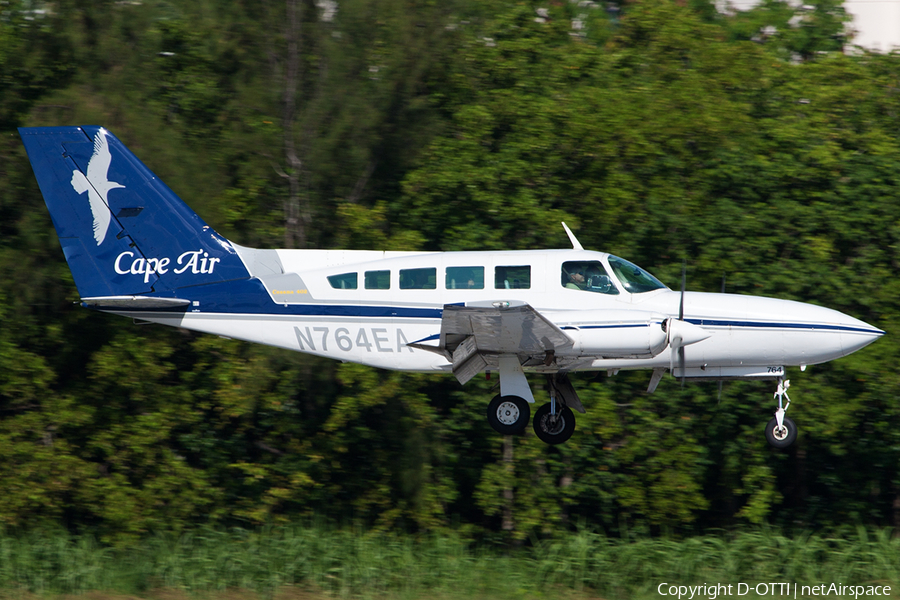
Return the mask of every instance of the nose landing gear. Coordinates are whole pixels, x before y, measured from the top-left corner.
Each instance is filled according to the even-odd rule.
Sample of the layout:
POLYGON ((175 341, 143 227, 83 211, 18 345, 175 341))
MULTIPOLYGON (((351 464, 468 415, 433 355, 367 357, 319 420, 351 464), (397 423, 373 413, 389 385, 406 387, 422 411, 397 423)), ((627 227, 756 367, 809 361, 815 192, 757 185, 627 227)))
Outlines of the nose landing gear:
POLYGON ((781 449, 789 447, 796 440, 797 434, 797 429, 793 420, 785 416, 785 412, 790 405, 790 399, 786 391, 790 386, 790 380, 779 379, 777 389, 774 396, 778 401, 778 408, 775 413, 775 417, 770 420, 766 426, 765 433, 768 443, 774 447, 781 449), (787 398, 787 403, 784 407, 782 404, 784 398, 787 398))

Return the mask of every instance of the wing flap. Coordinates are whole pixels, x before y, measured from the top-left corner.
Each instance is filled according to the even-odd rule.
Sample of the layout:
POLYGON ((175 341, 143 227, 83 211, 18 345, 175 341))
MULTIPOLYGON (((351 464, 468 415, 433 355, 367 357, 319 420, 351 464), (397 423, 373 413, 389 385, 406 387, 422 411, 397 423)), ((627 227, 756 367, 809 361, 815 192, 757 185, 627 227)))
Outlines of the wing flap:
POLYGON ((452 371, 460 383, 463 385, 488 366, 488 362, 478 350, 475 337, 467 337, 465 341, 458 345, 452 355, 453 361, 452 371))

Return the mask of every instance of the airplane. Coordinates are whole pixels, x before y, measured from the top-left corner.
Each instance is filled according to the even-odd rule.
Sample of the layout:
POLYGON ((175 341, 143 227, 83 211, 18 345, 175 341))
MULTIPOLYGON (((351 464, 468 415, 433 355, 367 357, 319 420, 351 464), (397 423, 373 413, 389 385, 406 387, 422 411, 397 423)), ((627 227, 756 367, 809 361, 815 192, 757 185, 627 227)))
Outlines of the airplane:
POLYGON ((536 437, 551 445, 567 441, 575 431, 575 412, 586 412, 568 375, 578 371, 652 370, 647 392, 652 394, 666 372, 684 380, 768 380, 776 383, 777 410, 764 429, 769 444, 786 449, 798 437, 795 423, 784 414, 790 404, 785 368, 822 363, 848 355, 882 337, 884 331, 838 311, 807 303, 746 295, 689 292, 672 290, 642 268, 612 254, 586 250, 563 222, 572 249, 471 252, 413 252, 358 250, 254 249, 231 242, 212 229, 113 135, 100 126, 18 128, 80 296, 82 306, 102 312, 386 369, 453 374, 462 385, 480 373, 499 375, 499 393, 487 403, 487 421, 500 435, 522 434, 531 420, 536 437), (551 397, 530 416, 535 401, 526 373, 545 375, 551 397))

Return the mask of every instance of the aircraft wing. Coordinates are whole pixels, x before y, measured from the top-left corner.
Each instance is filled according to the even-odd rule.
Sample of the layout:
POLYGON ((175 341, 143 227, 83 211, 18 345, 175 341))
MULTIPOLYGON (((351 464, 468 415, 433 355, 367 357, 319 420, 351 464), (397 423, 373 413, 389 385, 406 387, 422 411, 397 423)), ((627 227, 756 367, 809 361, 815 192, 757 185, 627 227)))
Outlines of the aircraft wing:
POLYGON ((452 370, 462 384, 482 370, 497 364, 499 355, 516 354, 524 362, 535 359, 544 361, 558 350, 571 347, 574 341, 558 327, 526 303, 504 301, 492 303, 477 303, 466 306, 456 305, 444 305, 439 345, 409 344, 414 347, 437 352, 446 356, 453 365, 452 370))
POLYGON ((474 337, 476 346, 480 352, 503 354, 540 354, 560 348, 573 346, 573 341, 562 330, 526 303, 515 304, 504 302, 497 306, 467 305, 469 306, 446 305, 443 310, 443 317, 441 325, 441 345, 453 353, 467 337, 474 337))

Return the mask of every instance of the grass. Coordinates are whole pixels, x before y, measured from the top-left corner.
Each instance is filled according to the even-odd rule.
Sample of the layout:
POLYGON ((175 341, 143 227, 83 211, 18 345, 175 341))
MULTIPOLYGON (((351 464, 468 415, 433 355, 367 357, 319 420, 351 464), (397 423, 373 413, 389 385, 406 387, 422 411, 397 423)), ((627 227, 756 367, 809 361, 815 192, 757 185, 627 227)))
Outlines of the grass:
POLYGON ((151 536, 135 547, 117 548, 101 545, 93 537, 40 532, 17 536, 0 534, 0 597, 79 595, 100 591, 157 598, 162 593, 222 599, 235 598, 385 598, 662 598, 655 590, 660 583, 687 585, 718 583, 796 582, 800 584, 891 585, 893 596, 900 590, 900 538, 894 538, 891 531, 858 529, 831 536, 811 534, 788 537, 768 529, 681 539, 648 538, 623 541, 587 531, 507 552, 497 547, 474 547, 449 534, 415 538, 312 526, 267 527, 256 531, 203 529, 179 536, 165 535, 151 536))

